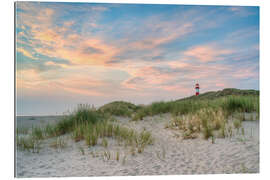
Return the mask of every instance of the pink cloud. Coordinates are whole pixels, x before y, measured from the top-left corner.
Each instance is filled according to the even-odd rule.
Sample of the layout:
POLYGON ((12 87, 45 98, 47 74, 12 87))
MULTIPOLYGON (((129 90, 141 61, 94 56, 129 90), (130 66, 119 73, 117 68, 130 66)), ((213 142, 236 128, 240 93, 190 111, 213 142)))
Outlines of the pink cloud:
POLYGON ((21 52, 23 55, 28 57, 34 60, 37 60, 37 58, 33 56, 33 53, 23 48, 17 48, 17 50, 16 48, 17 52, 21 52))
MULTIPOLYGON (((26 89, 35 92, 45 93, 52 92, 54 93, 59 92, 68 92, 72 94, 80 94, 88 96, 102 96, 106 95, 102 93, 96 88, 102 87, 106 85, 106 83, 100 80, 95 79, 85 74, 72 74, 66 73, 62 76, 58 77, 54 77, 53 79, 48 78, 48 74, 56 73, 54 70, 44 73, 39 72, 33 69, 23 70, 17 71, 16 76, 16 82, 17 88, 22 89, 26 89)), ((47 64, 51 65, 55 63, 49 61, 47 64)))
MULTIPOLYGON (((18 87, 33 89, 51 89, 49 90, 68 92, 72 94, 79 94, 87 96, 106 96, 101 89, 121 89, 121 92, 139 91, 143 92, 147 91, 151 93, 158 91, 164 92, 168 94, 182 92, 186 94, 193 92, 193 82, 198 81, 202 83, 202 87, 207 85, 216 88, 220 88, 227 87, 229 81, 234 78, 257 77, 255 72, 251 69, 241 68, 234 73, 234 67, 227 65, 214 64, 206 65, 206 62, 222 60, 224 56, 231 54, 233 50, 224 48, 211 44, 196 46, 192 47, 183 53, 184 58, 176 61, 163 61, 162 63, 141 61, 146 57, 162 56, 165 51, 157 46, 171 42, 188 34, 194 30, 193 24, 173 21, 164 22, 154 19, 143 22, 149 32, 145 33, 130 43, 127 38, 117 45, 105 40, 101 34, 94 36, 90 33, 86 35, 80 34, 73 31, 68 28, 75 23, 71 21, 64 22, 64 27, 58 27, 52 24, 56 12, 48 8, 33 15, 24 15, 24 24, 30 28, 31 38, 30 40, 36 52, 48 56, 68 60, 72 65, 60 64, 53 61, 46 62, 45 65, 50 66, 59 66, 63 68, 57 71, 51 70, 46 74, 46 72, 38 72, 33 70, 25 71, 19 71, 17 79, 18 87), (94 70, 90 68, 83 72, 79 67, 84 67, 108 67, 123 71, 130 75, 126 80, 117 81, 116 88, 111 84, 98 79, 101 77, 96 77, 86 71, 94 70), (128 61, 119 63, 114 66, 107 64, 111 59, 121 53, 127 52, 129 50, 136 50, 149 51, 139 58, 127 57, 128 61), (193 58, 202 62, 194 65, 186 60, 193 58), (53 77, 48 78, 48 74, 53 77), (54 77, 58 75, 62 77, 54 77)), ((22 48, 17 50, 29 57, 33 57, 31 53, 22 48)), ((98 27, 94 20, 86 24, 90 27, 98 27)), ((102 12, 105 9, 95 9, 102 12)), ((26 36, 21 33, 20 36, 26 36)), ((26 29, 23 24, 22 28, 26 29)))
POLYGON ((147 66, 145 67, 139 67, 135 70, 133 70, 133 71, 130 78, 124 81, 122 84, 124 87, 138 90, 142 90, 148 88, 164 88, 160 86, 164 83, 170 82, 171 80, 175 79, 175 74, 163 72, 155 67, 151 66, 147 66))
POLYGON ((184 55, 189 57, 194 58, 202 62, 207 62, 221 60, 223 59, 222 56, 230 54, 234 51, 233 50, 225 49, 220 49, 222 48, 215 47, 212 45, 203 45, 199 46, 196 46, 191 48, 184 52, 184 55))
POLYGON ((186 87, 180 84, 175 84, 177 85, 165 85, 161 86, 161 88, 167 91, 174 92, 179 92, 184 93, 186 94, 191 92, 192 91, 194 90, 190 87, 191 88, 187 87, 186 87))
POLYGON ((118 50, 112 46, 105 44, 102 40, 95 38, 88 38, 83 40, 79 35, 73 35, 66 39, 60 37, 59 41, 58 41, 57 45, 51 45, 55 48, 37 48, 36 51, 45 55, 52 57, 56 57, 69 60, 73 65, 106 65, 106 62, 111 59, 111 58, 117 54, 118 50), (84 50, 88 48, 96 49, 101 52, 99 53, 92 51, 87 52, 84 50))
POLYGON ((47 66, 58 66, 62 68, 70 68, 70 66, 66 64, 60 63, 56 62, 58 63, 52 61, 48 61, 44 64, 47 66))
POLYGON ((33 69, 28 69, 30 70, 21 70, 16 72, 16 84, 17 88, 25 88, 36 89, 40 83, 44 82, 44 80, 40 75, 38 72, 33 69))
POLYGON ((36 51, 47 56, 60 58, 69 60, 73 64, 81 65, 82 64, 88 65, 94 64, 98 65, 103 65, 119 51, 115 48, 105 43, 101 39, 90 37, 83 37, 77 34, 71 34, 66 38, 63 37, 61 31, 57 31, 57 29, 45 29, 42 31, 33 31, 34 36, 33 37, 39 42, 43 45, 45 45, 48 47, 35 48, 36 51), (92 48, 99 49, 101 53, 86 53, 83 49, 92 48))
POLYGON ((225 88, 227 86, 223 83, 217 83, 215 84, 218 88, 219 87, 225 88))
POLYGON ((64 21, 64 26, 67 27, 73 26, 72 25, 76 22, 72 21, 66 21, 65 23, 64 21))
MULTIPOLYGON (((105 65, 107 61, 109 61, 111 57, 115 56, 119 49, 105 42, 102 37, 94 37, 89 35, 87 36, 81 34, 77 34, 72 31, 69 27, 75 23, 71 21, 64 22, 64 25, 61 27, 56 26, 53 22, 55 14, 56 14, 55 10, 49 8, 41 9, 37 7, 33 7, 31 11, 32 3, 18 3, 22 8, 26 10, 26 13, 21 13, 18 22, 18 26, 20 27, 28 26, 30 29, 29 33, 31 34, 30 44, 34 49, 38 53, 40 53, 46 56, 65 59, 69 61, 74 65, 105 65), (84 50, 90 47, 98 49, 103 53, 88 53, 84 50), (27 14, 27 11, 32 12, 27 14)), ((94 7, 92 11, 105 11, 107 8, 99 7, 94 7)), ((96 26, 93 21, 91 26, 96 26)), ((26 54, 25 50, 23 54, 26 54)))
POLYGON ((258 78, 259 74, 252 69, 254 68, 244 68, 246 67, 238 69, 235 71, 231 73, 232 77, 241 79, 248 78, 258 78))

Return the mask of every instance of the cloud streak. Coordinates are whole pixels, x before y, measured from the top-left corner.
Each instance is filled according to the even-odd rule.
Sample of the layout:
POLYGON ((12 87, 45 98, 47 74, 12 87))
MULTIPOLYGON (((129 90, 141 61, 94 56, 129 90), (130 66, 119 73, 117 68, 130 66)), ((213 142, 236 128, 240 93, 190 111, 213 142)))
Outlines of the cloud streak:
POLYGON ((184 55, 189 57, 194 58, 202 62, 205 62, 216 61, 224 59, 224 56, 233 53, 233 50, 217 48, 212 45, 202 45, 198 46, 192 47, 191 48, 184 52, 184 55))

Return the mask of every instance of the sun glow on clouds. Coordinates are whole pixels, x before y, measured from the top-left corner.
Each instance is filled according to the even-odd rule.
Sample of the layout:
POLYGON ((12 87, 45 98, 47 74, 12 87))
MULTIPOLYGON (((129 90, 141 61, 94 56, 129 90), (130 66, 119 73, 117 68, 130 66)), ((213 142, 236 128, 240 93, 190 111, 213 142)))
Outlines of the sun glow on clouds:
POLYGON ((193 47, 189 49, 185 52, 184 51, 184 55, 198 59, 199 61, 206 62, 215 61, 224 59, 222 56, 230 54, 234 53, 233 52, 232 50, 224 49, 222 49, 216 48, 212 46, 207 45, 205 46, 199 46, 193 47))
POLYGON ((17 52, 19 52, 23 54, 23 55, 28 57, 34 60, 38 59, 35 57, 33 57, 32 53, 22 48, 17 48, 17 52))
POLYGON ((26 96, 33 94, 41 101, 43 96, 58 97, 64 94, 68 97, 74 97, 87 100, 87 102, 100 105, 111 100, 126 100, 136 103, 149 103, 153 101, 177 99, 194 93, 194 85, 197 81, 203 86, 202 91, 231 87, 241 88, 240 83, 245 87, 258 89, 259 40, 258 33, 259 28, 258 7, 227 7, 159 5, 152 6, 138 5, 121 5, 113 6, 109 4, 97 4, 51 3, 17 2, 16 7, 16 22, 17 60, 20 64, 16 71, 16 79, 18 95, 23 102, 27 101, 26 96), (232 23, 242 25, 229 28, 232 23), (160 6, 168 6, 162 10, 160 10, 160 6), (208 18, 217 16, 217 20, 208 18), (248 21, 248 18, 253 18, 253 21, 248 21))

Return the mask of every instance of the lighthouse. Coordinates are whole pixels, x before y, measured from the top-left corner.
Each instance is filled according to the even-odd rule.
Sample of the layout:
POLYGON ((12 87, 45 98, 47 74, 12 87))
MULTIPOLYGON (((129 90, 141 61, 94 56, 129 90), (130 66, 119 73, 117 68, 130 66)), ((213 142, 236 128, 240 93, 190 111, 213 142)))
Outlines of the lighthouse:
POLYGON ((198 83, 195 85, 196 93, 195 95, 198 96, 199 94, 199 90, 200 88, 198 83))

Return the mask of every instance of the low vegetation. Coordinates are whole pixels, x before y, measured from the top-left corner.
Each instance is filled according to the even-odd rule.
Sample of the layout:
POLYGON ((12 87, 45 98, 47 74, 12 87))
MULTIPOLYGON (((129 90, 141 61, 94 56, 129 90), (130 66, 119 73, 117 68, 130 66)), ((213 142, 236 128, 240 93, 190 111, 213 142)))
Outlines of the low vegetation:
POLYGON ((213 130, 214 131, 218 131, 220 130, 223 134, 224 138, 225 137, 225 133, 224 131, 225 125, 227 121, 223 112, 221 109, 217 110, 211 109, 202 109, 193 114, 189 114, 180 116, 174 116, 171 123, 170 127, 178 129, 182 131, 183 137, 185 139, 191 139, 196 138, 198 137, 200 133, 202 133, 204 138, 207 139, 214 136, 213 130))
POLYGON ((255 95, 231 95, 227 96, 216 97, 215 99, 208 99, 197 97, 186 99, 174 101, 164 102, 155 102, 149 105, 139 109, 133 116, 133 120, 142 120, 145 116, 151 116, 166 113, 170 113, 175 116, 195 113, 203 109, 208 108, 216 110, 221 109, 223 110, 227 117, 232 114, 236 112, 254 112, 259 113, 259 97, 255 95))
POLYGON ((60 137, 56 137, 58 138, 54 139, 50 145, 50 147, 54 148, 58 150, 66 147, 67 145, 67 144, 64 138, 60 137))
POLYGON ((172 120, 169 124, 167 123, 165 128, 170 128, 179 129, 182 133, 183 139, 191 139, 199 137, 201 134, 204 139, 211 138, 214 144, 215 137, 225 138, 233 136, 233 127, 238 131, 242 125, 242 121, 258 119, 259 111, 259 100, 258 91, 246 90, 226 89, 222 91, 206 93, 198 96, 194 96, 180 100, 167 102, 157 102, 145 107, 144 109, 140 109, 133 117, 133 120, 139 120, 146 116, 159 114, 159 112, 164 113, 172 113, 172 120), (257 113, 256 118, 253 116, 253 112, 257 113), (250 113, 248 118, 245 113, 250 113))
POLYGON ((29 130, 30 129, 26 128, 22 127, 23 128, 16 128, 16 133, 19 134, 28 134, 29 130))
POLYGON ((35 138, 32 136, 16 136, 16 140, 17 148, 22 150, 26 150, 33 153, 39 153, 39 152, 41 148, 41 142, 40 140, 35 138))
POLYGON ((140 107, 128 102, 120 101, 114 101, 116 102, 112 102, 103 106, 98 109, 99 112, 106 114, 118 116, 131 117, 132 113, 133 113, 140 108, 140 107))
POLYGON ((198 96, 193 96, 180 100, 165 102, 155 102, 149 105, 143 106, 138 106, 127 102, 117 101, 107 104, 97 109, 93 106, 81 104, 71 113, 55 124, 48 124, 45 128, 37 127, 33 127, 30 129, 17 129, 17 142, 17 146, 22 149, 34 152, 39 152, 41 141, 46 138, 58 137, 51 146, 57 148, 66 146, 64 142, 58 138, 59 136, 70 133, 73 140, 76 142, 84 140, 87 146, 91 147, 99 144, 105 148, 109 147, 108 138, 112 138, 116 140, 120 146, 122 143, 125 147, 129 146, 132 156, 136 152, 143 153, 145 146, 153 143, 153 139, 150 132, 147 131, 137 132, 132 129, 118 125, 113 116, 131 117, 132 120, 143 120, 144 117, 168 113, 172 114, 172 121, 165 126, 168 128, 173 128, 182 131, 183 139, 192 139, 201 136, 205 139, 211 138, 214 144, 215 137, 231 137, 233 133, 232 128, 240 129, 242 122, 248 118, 242 113, 257 113, 256 117, 252 116, 252 120, 259 118, 259 91, 249 90, 225 89, 221 91, 204 93, 198 96), (27 136, 19 136, 18 134, 27 134, 27 136), (228 122, 230 118, 233 122, 228 122))
POLYGON ((74 130, 75 134, 78 134, 78 136, 74 136, 74 140, 76 141, 85 140, 86 143, 89 147, 97 145, 99 142, 102 146, 106 147, 108 146, 108 142, 106 138, 113 138, 120 142, 124 143, 125 146, 136 146, 137 149, 139 153, 143 152, 145 146, 153 143, 153 139, 150 132, 146 131, 143 131, 139 133, 134 131, 134 130, 114 124, 108 121, 102 121, 95 124, 88 123, 78 127, 74 130))
POLYGON ((17 144, 21 149, 28 150, 32 149, 36 152, 37 143, 46 138, 57 137, 50 145, 52 147, 57 149, 65 147, 67 143, 59 137, 65 134, 70 133, 73 140, 76 142, 84 140, 86 144, 90 147, 100 144, 106 148, 108 146, 108 142, 106 138, 113 138, 119 142, 124 143, 125 147, 134 145, 139 153, 143 152, 145 146, 153 143, 153 139, 150 132, 145 131, 137 132, 133 130, 126 127, 123 127, 115 123, 113 118, 109 118, 106 113, 96 109, 94 107, 87 105, 79 105, 75 111, 69 115, 65 116, 62 120, 57 123, 53 125, 49 124, 44 128, 38 127, 32 127, 31 134, 29 134, 29 138, 23 138, 18 135, 17 144))
POLYGON ((32 134, 31 134, 34 139, 36 139, 40 140, 44 139, 44 133, 42 128, 38 127, 32 127, 32 134))

